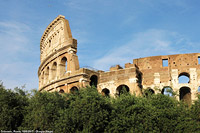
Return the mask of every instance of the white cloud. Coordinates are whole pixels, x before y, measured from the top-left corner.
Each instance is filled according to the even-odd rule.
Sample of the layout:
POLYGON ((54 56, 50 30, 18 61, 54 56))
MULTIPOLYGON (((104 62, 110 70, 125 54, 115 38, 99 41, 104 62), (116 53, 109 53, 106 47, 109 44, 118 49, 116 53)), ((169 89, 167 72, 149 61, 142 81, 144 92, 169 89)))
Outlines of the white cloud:
POLYGON ((101 58, 94 61, 93 66, 95 68, 104 70, 108 70, 110 66, 117 64, 121 64, 123 66, 124 64, 129 62, 132 63, 133 59, 143 57, 161 55, 176 54, 188 52, 195 52, 194 46, 198 43, 194 43, 185 37, 177 33, 164 30, 155 29, 151 29, 144 32, 138 33, 133 35, 129 42, 125 44, 121 44, 121 47, 110 50, 106 55, 101 58))

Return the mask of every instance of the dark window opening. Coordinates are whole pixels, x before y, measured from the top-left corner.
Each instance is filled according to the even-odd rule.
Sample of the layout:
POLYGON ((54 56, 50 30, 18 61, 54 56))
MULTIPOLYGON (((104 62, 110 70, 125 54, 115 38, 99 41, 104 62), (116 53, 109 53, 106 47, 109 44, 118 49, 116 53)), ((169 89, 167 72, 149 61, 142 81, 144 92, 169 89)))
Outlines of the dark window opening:
POLYGON ((109 89, 105 88, 102 90, 102 95, 105 96, 109 97, 110 92, 109 89))
POLYGON ((64 73, 62 74, 66 73, 67 69, 67 58, 65 57, 63 57, 61 61, 62 68, 61 69, 62 72, 60 73, 64 73))
POLYGON ((180 100, 181 100, 189 105, 191 104, 191 92, 189 87, 184 87, 180 88, 179 95, 180 93, 180 100))
POLYGON ((147 88, 144 92, 145 96, 149 97, 148 96, 156 93, 155 92, 155 91, 149 87, 150 88, 147 88))
POLYGON ((90 79, 90 86, 95 86, 97 88, 98 81, 98 77, 96 75, 92 75, 90 79))
POLYGON ((70 93, 77 93, 78 92, 78 88, 75 86, 70 89, 70 93))
POLYGON ((54 62, 52 68, 52 79, 56 79, 57 73, 57 64, 58 63, 54 62))
POLYGON ((49 47, 51 47, 51 40, 49 40, 49 47))
POLYGON ((62 89, 58 92, 60 93, 64 93, 64 90, 62 89))
POLYGON ((200 56, 198 56, 198 64, 200 64, 200 56))
POLYGON ((130 90, 128 86, 126 85, 121 85, 117 87, 116 91, 116 95, 119 96, 122 94, 125 94, 129 92, 130 90))
POLYGON ((163 67, 168 67, 168 59, 162 59, 162 63, 163 67))

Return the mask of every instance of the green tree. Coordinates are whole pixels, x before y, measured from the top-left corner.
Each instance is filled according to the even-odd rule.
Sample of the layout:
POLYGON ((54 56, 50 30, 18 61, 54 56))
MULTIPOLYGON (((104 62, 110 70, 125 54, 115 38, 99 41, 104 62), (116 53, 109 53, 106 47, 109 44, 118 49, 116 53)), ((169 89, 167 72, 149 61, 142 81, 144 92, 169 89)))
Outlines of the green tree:
POLYGON ((59 120, 59 110, 63 109, 67 106, 66 97, 57 93, 57 92, 52 93, 46 92, 35 92, 29 101, 29 105, 26 109, 27 112, 25 116, 25 119, 21 128, 22 129, 40 130, 44 131, 47 130, 51 131, 55 130, 54 123, 58 118, 59 120))
POLYGON ((104 130, 108 124, 109 122, 109 116, 111 111, 111 107, 108 98, 103 97, 100 93, 98 93, 96 88, 94 87, 88 87, 86 88, 82 88, 78 93, 74 94, 68 94, 68 100, 70 100, 70 104, 68 108, 65 108, 65 110, 61 110, 60 113, 60 119, 59 119, 55 122, 57 127, 56 132, 104 132, 104 130))
POLYGON ((25 107, 28 106, 28 98, 23 90, 19 88, 15 88, 15 91, 9 90, 10 89, 5 89, 3 85, 1 83, 0 85, 0 121, 0 130, 18 130, 18 128, 21 124, 24 118, 25 111, 25 107))

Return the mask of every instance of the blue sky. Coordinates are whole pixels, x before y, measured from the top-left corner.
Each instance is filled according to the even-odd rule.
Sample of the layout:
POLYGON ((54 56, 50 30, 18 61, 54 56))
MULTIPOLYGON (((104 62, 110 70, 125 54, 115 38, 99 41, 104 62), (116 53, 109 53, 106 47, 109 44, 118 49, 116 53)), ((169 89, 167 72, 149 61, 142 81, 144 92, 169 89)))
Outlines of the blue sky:
POLYGON ((73 37, 78 40, 78 52, 80 67, 89 66, 97 69, 108 70, 110 66, 118 64, 124 65, 124 63, 132 62, 134 58, 137 58, 149 56, 173 54, 186 53, 196 53, 200 51, 200 1, 198 0, 114 0, 1 0, 0 5, 0 50, 1 54, 0 59, 0 79, 8 89, 13 87, 26 85, 27 90, 38 88, 38 82, 37 71, 40 64, 40 39, 47 25, 59 15, 64 15, 69 21, 73 37))

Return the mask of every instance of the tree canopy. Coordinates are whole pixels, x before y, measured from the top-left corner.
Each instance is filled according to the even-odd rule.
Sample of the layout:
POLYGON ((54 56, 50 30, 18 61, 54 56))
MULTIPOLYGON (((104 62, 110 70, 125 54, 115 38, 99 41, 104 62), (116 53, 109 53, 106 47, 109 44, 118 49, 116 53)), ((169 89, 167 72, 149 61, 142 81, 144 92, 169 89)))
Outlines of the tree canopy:
POLYGON ((78 91, 74 93, 64 94, 60 94, 56 92, 51 93, 47 92, 40 92, 36 91, 31 95, 19 88, 12 90, 6 89, 1 83, 0 88, 0 130, 28 130, 53 131, 57 133, 66 132, 200 132, 200 96, 190 107, 172 97, 161 94, 148 94, 148 96, 143 96, 137 97, 125 92, 114 98, 101 95, 95 87, 90 87, 82 88, 78 91))

